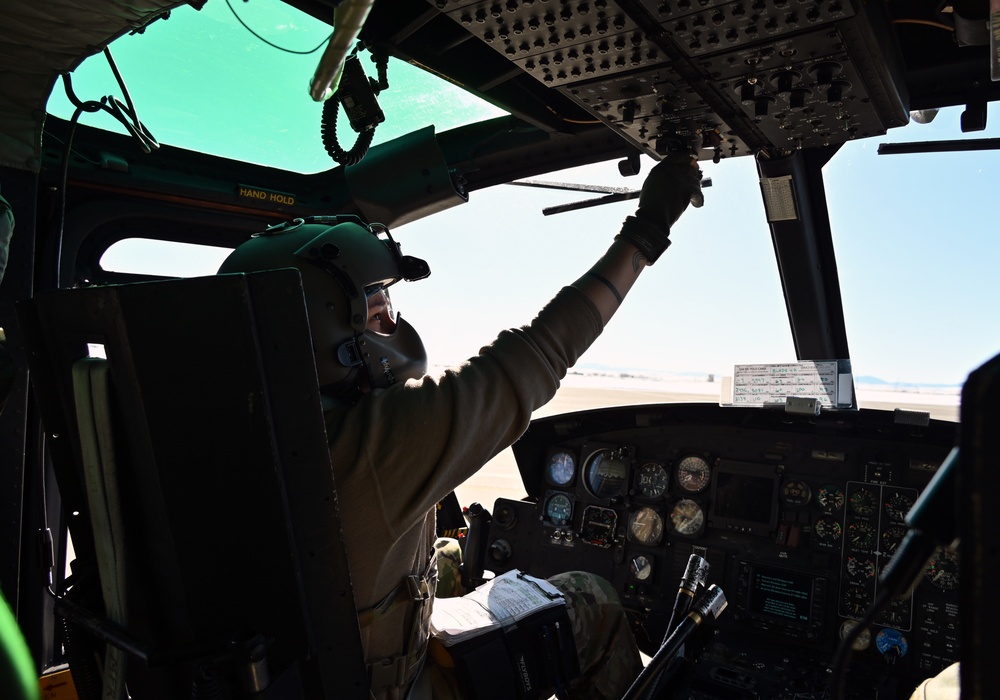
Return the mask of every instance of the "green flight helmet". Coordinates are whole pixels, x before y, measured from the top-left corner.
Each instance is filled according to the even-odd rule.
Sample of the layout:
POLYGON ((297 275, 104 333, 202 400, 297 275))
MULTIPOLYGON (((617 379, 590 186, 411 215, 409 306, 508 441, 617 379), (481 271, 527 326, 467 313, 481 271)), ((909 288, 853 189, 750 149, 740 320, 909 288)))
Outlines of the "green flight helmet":
POLYGON ((424 260, 403 255, 386 227, 379 224, 365 224, 356 215, 308 217, 272 226, 237 247, 222 264, 218 272, 224 274, 293 267, 301 273, 319 382, 324 394, 348 399, 361 387, 384 388, 424 374, 427 367, 426 353, 422 341, 414 328, 397 315, 373 328, 369 327, 369 299, 380 302, 382 311, 392 314, 386 289, 400 280, 412 281, 425 278, 431 273, 424 260))

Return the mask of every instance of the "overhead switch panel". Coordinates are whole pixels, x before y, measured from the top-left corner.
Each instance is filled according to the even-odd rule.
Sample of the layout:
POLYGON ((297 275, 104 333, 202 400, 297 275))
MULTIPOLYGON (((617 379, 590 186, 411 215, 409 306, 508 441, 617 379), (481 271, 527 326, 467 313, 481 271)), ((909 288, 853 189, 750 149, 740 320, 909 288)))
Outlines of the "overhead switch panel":
POLYGON ((477 2, 428 1, 543 85, 558 90, 643 151, 655 157, 694 138, 702 142, 702 158, 719 159, 768 149, 778 152, 840 144, 851 139, 881 134, 907 122, 906 98, 885 58, 882 44, 888 40, 887 19, 878 13, 879 5, 856 5, 848 0, 632 0, 582 0, 575 2, 551 0, 489 0, 477 2))

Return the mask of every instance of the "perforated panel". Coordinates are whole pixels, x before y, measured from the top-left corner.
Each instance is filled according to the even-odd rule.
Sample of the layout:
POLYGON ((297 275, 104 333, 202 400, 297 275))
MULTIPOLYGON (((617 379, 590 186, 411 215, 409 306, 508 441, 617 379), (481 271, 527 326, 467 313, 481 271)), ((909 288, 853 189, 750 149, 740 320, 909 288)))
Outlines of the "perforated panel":
POLYGON ((539 82, 564 94, 643 151, 657 157, 697 136, 704 140, 702 157, 718 160, 766 148, 781 151, 838 144, 851 139, 875 135, 906 122, 905 96, 898 94, 880 46, 882 18, 870 16, 846 0, 666 0, 601 0, 570 2, 551 0, 488 0, 473 3, 431 0, 432 4, 539 82))

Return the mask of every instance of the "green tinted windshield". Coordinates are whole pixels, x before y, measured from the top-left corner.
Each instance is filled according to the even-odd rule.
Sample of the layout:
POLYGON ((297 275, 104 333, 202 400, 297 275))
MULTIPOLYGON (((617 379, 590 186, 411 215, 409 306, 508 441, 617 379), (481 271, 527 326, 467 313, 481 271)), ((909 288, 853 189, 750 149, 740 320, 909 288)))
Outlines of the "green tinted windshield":
MULTIPOLYGON (((200 12, 186 6, 151 24, 142 35, 128 35, 111 44, 111 51, 140 118, 159 143, 303 173, 321 172, 336 165, 323 148, 321 133, 322 104, 313 102, 307 91, 332 27, 275 0, 231 3, 226 0, 210 0, 200 12)), ((441 131, 506 113, 446 81, 401 61, 391 59, 387 70, 388 88, 377 96, 387 120, 376 128, 374 143, 383 142, 431 124, 441 131)), ((99 100, 108 94, 125 99, 103 54, 89 58, 72 75, 73 89, 80 100, 99 100)), ((52 114, 69 120, 75 109, 58 82, 46 108, 52 114)), ((124 133, 124 129, 110 116, 101 112, 82 116, 81 123, 124 133)), ((336 131, 342 147, 349 150, 357 137, 342 114, 336 131)), ((376 74, 368 52, 362 54, 362 64, 370 77, 376 74)))

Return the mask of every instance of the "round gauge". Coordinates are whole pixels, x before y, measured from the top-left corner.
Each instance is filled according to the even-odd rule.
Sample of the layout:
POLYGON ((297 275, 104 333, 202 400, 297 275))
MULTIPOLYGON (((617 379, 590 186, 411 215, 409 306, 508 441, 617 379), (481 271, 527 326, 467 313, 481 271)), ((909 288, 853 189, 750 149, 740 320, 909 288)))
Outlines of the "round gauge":
POLYGON ((959 563, 957 553, 947 549, 939 548, 931 558, 926 569, 925 576, 929 583, 942 590, 956 590, 959 585, 959 563))
POLYGON ((871 599, 867 591, 862 587, 848 584, 844 589, 842 600, 842 607, 847 616, 861 618, 867 611, 871 603, 871 599))
POLYGON ((876 647, 882 654, 886 655, 892 652, 901 657, 906 655, 908 648, 908 642, 905 636, 897 630, 893 629, 882 629, 876 636, 876 647))
POLYGON ((651 507, 642 507, 630 515, 629 522, 629 534, 632 540, 641 544, 649 546, 657 545, 661 541, 664 529, 663 518, 651 507))
POLYGON ((888 556, 894 554, 900 543, 907 533, 907 529, 904 525, 896 524, 891 524, 882 532, 881 539, 881 549, 883 555, 888 556))
POLYGON ((639 554, 633 558, 630 563, 630 572, 633 578, 642 581, 649 579, 652 573, 652 564, 648 558, 639 554))
POLYGON ((824 485, 819 490, 817 497, 817 502, 822 510, 829 514, 835 513, 843 507, 845 500, 845 496, 843 490, 836 486, 832 485, 824 485))
POLYGON ((877 623, 889 627, 905 629, 909 629, 909 620, 911 611, 909 598, 901 599, 895 598, 890 601, 888 605, 877 618, 877 623))
POLYGON ((684 491, 690 493, 698 493, 704 490, 710 483, 711 472, 709 463, 703 457, 696 455, 690 455, 680 460, 676 466, 676 478, 678 486, 684 491))
POLYGON ((572 518, 572 502, 566 494, 558 493, 553 495, 547 500, 545 508, 545 514, 547 519, 554 524, 559 525, 566 525, 572 518))
POLYGON ((877 510, 877 498, 875 492, 871 490, 862 488, 852 493, 849 500, 851 509, 856 515, 867 517, 873 515, 877 510))
POLYGON ((853 580, 858 581, 865 581, 874 578, 876 571, 876 566, 874 561, 866 557, 847 556, 845 567, 849 577, 853 580))
POLYGON ((606 449, 595 452, 587 461, 587 471, 586 475, 587 489, 598 498, 612 498, 619 495, 624 490, 626 480, 628 476, 628 465, 622 453, 616 450, 606 449))
POLYGON ((647 462, 640 467, 637 471, 636 478, 636 487, 641 494, 648 498, 657 498, 663 495, 666 489, 668 479, 666 471, 662 465, 654 462, 647 462))
POLYGON ((669 516, 673 530, 678 534, 689 536, 698 534, 703 526, 705 518, 703 510, 698 503, 690 499, 682 499, 673 506, 669 516))
MULTIPOLYGON (((852 645, 853 651, 862 651, 868 648, 871 643, 871 634, 870 629, 866 628, 857 635, 852 645)), ((858 623, 858 620, 845 620, 840 627, 839 632, 841 641, 847 637, 847 636, 858 623)))
POLYGON ((875 543, 876 537, 876 533, 874 528, 871 524, 861 521, 852 522, 847 528, 846 539, 849 545, 854 549, 866 551, 872 549, 875 543))
POLYGON ((611 547, 617 538, 618 513, 613 509, 589 504, 584 510, 581 519, 579 538, 585 542, 606 549, 611 547))
POLYGON ((780 496, 782 501, 786 506, 795 507, 801 507, 807 505, 811 499, 812 495, 811 488, 805 482, 798 480, 789 480, 782 485, 780 496))
POLYGON ((889 496, 884 504, 885 512, 891 520, 898 522, 904 522, 906 517, 914 502, 909 496, 897 492, 889 496))
POLYGON ((602 449, 592 455, 589 459, 586 472, 586 486, 593 495, 599 498, 611 498, 621 494, 626 483, 628 469, 628 465, 622 453, 611 449, 602 449))
POLYGON ((546 468, 546 476, 551 484, 559 486, 565 486, 571 483, 575 475, 576 466, 575 459, 572 454, 564 451, 553 452, 549 457, 546 468))
POLYGON ((828 542, 833 542, 839 539, 842 534, 842 527, 838 521, 823 518, 819 518, 814 522, 813 529, 816 535, 821 541, 828 542))

